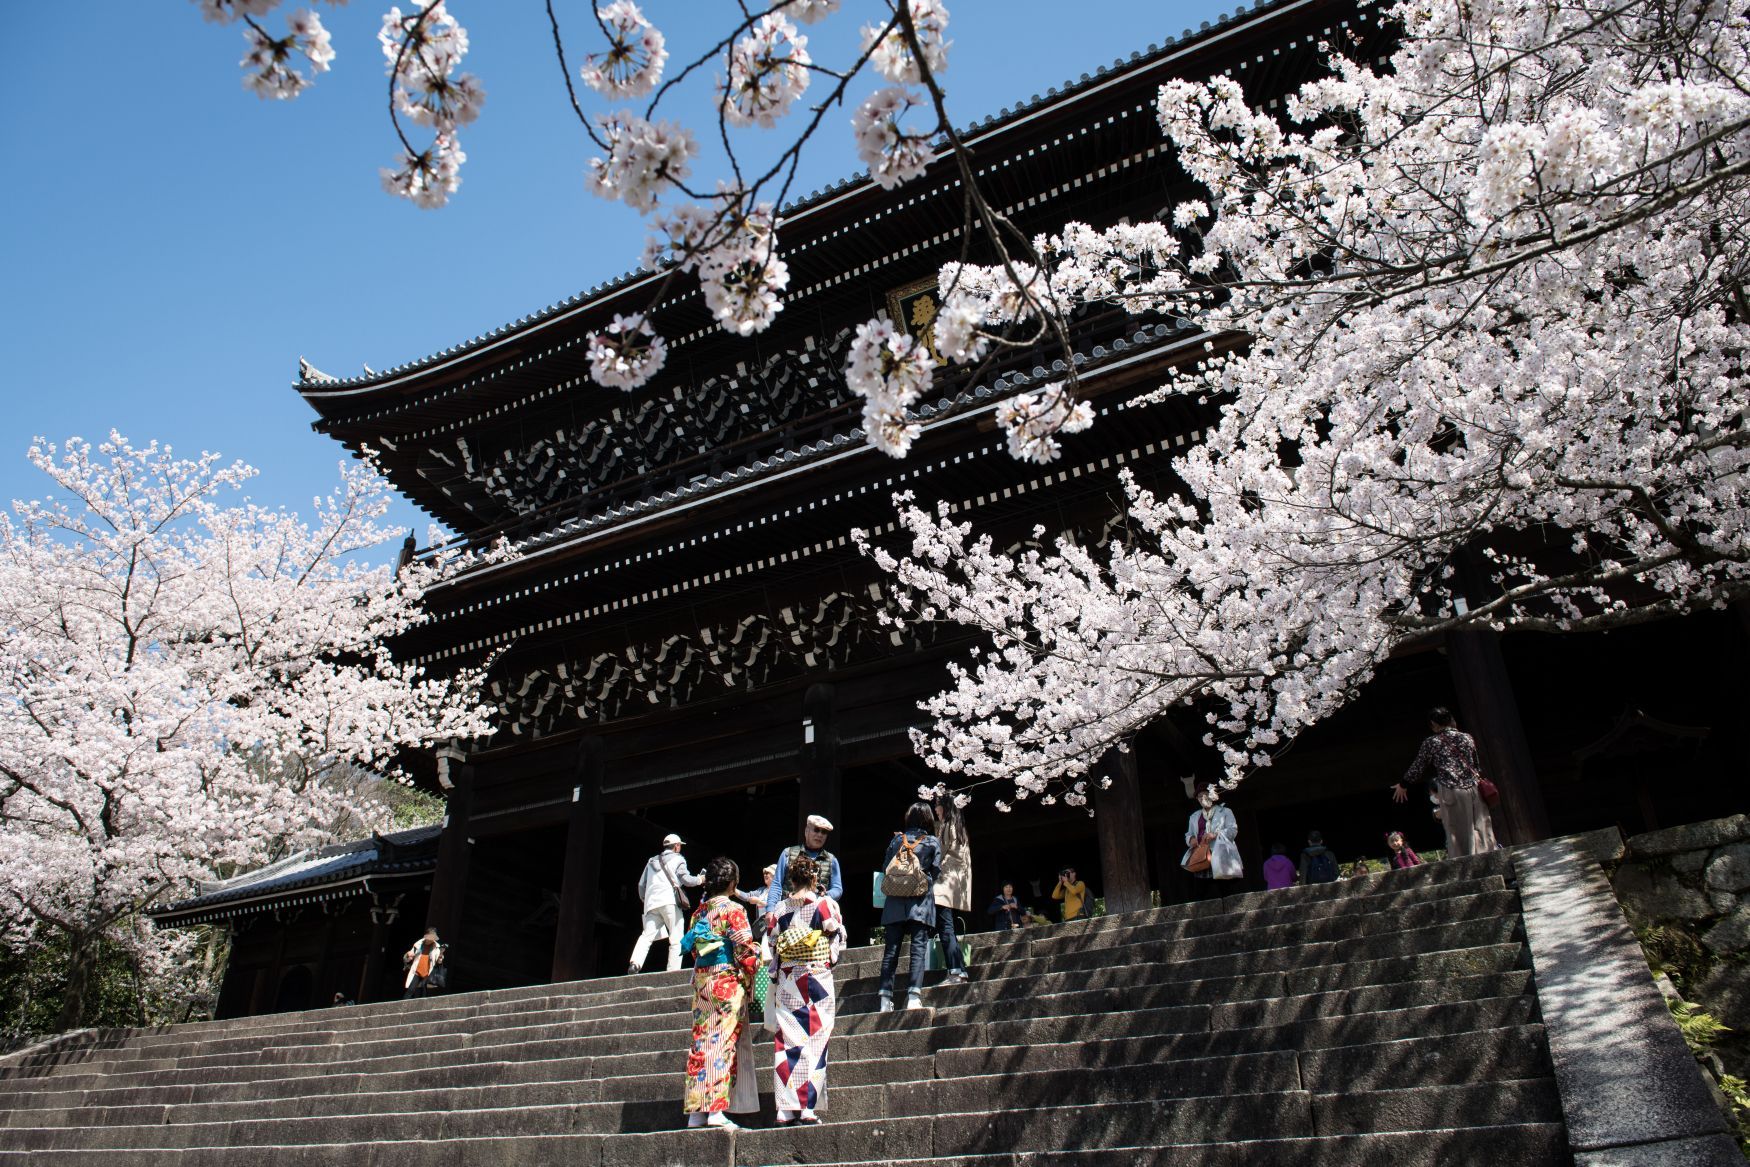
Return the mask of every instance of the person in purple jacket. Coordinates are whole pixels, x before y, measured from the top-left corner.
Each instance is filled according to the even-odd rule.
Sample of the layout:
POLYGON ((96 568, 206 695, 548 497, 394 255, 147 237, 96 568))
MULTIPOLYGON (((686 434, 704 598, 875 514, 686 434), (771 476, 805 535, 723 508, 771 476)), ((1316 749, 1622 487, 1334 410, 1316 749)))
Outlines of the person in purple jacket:
POLYGON ((1288 856, 1286 845, 1278 843, 1272 846, 1272 856, 1263 864, 1263 873, 1267 888, 1273 890, 1293 886, 1297 877, 1296 863, 1288 856))

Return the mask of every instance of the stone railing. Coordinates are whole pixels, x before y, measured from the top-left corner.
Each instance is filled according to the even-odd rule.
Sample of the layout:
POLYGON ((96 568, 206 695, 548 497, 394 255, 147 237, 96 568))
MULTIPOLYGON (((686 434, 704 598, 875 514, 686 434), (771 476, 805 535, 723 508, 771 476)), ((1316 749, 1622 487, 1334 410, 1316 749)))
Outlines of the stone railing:
POLYGON ((1701 1061, 1734 1098, 1727 1110, 1736 1111, 1742 1134, 1750 1135, 1742 1083, 1750 1077, 1750 816, 1742 814, 1629 837, 1612 878, 1613 888, 1646 952, 1649 961, 1701 1061), (1713 1034, 1710 1019, 1727 1027, 1727 1032, 1713 1034))

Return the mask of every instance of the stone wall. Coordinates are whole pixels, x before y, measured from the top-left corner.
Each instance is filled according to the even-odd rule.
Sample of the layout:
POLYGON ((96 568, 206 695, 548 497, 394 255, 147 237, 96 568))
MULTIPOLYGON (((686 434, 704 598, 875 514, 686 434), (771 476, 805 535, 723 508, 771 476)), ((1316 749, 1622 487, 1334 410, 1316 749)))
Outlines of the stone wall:
POLYGON ((1656 972, 1664 974, 1664 987, 1730 1027, 1702 1057, 1717 1079, 1727 1074, 1750 1079, 1750 815, 1738 815, 1629 837, 1612 879, 1615 891, 1656 972))

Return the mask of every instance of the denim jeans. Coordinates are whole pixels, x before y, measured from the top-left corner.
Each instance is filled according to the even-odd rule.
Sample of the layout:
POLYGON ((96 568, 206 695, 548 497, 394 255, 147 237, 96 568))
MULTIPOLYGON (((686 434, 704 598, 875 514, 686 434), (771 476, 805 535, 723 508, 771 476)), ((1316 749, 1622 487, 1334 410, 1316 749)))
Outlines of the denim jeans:
POLYGON ((921 922, 906 920, 885 925, 884 948, 881 968, 880 991, 891 996, 896 973, 902 936, 909 935, 911 940, 910 961, 910 988, 914 993, 922 990, 927 964, 927 944, 931 929, 921 922))
POLYGON ((937 924, 935 931, 936 938, 942 946, 945 968, 950 971, 959 970, 963 972, 965 967, 963 955, 957 938, 953 908, 938 905, 936 913, 937 924))

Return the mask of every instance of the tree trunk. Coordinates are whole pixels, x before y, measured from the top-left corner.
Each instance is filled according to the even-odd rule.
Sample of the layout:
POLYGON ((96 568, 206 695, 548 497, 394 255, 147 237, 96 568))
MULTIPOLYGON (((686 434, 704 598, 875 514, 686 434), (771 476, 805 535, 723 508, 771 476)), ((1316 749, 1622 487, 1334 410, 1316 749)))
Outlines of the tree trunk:
POLYGON ((56 1025, 57 1031, 63 1033, 82 1027, 84 1023, 98 955, 96 938, 86 934, 75 934, 69 937, 69 951, 66 986, 62 995, 61 1009, 56 1025))

